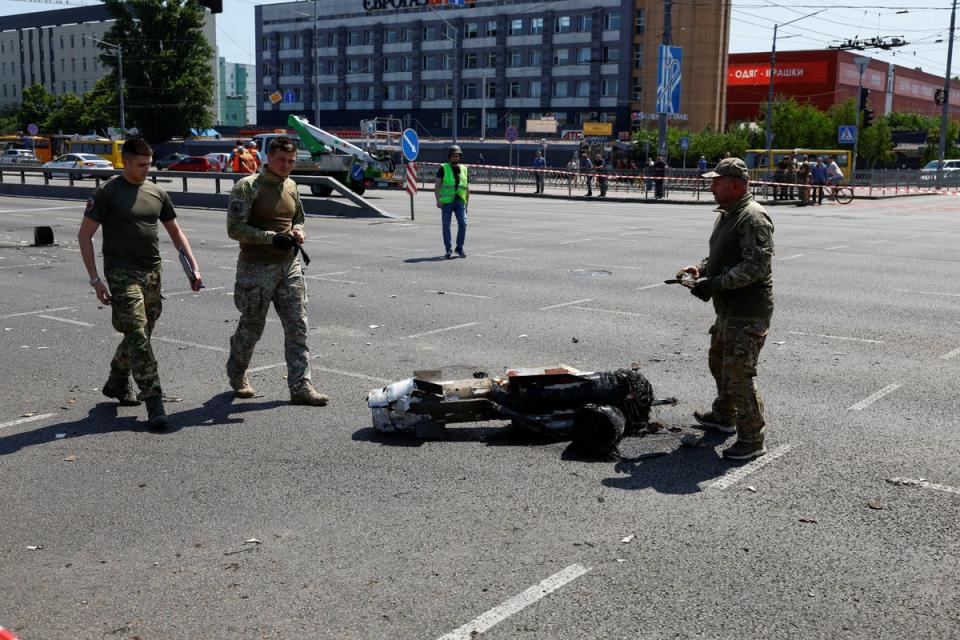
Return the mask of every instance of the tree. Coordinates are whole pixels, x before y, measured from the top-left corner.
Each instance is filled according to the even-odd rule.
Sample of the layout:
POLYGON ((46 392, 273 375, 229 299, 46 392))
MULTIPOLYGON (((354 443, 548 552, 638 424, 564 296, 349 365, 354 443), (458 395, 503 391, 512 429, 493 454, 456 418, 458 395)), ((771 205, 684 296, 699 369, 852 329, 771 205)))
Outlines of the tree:
POLYGON ((877 164, 885 165, 895 161, 896 157, 893 151, 893 145, 890 128, 885 118, 880 118, 872 127, 859 130, 858 155, 865 166, 869 169, 875 168, 877 164))
POLYGON ((49 132, 77 133, 81 131, 81 125, 84 109, 84 100, 74 93, 64 93, 56 99, 56 106, 43 122, 42 130, 49 132))
POLYGON ((29 124, 34 124, 42 128, 45 121, 53 110, 57 99, 42 85, 34 84, 23 90, 21 103, 19 111, 19 130, 26 131, 29 124))
POLYGON ((119 121, 118 90, 115 77, 109 75, 98 80, 91 91, 85 94, 83 101, 83 110, 78 125, 78 131, 88 132, 93 131, 105 135, 107 129, 119 121))
MULTIPOLYGON (((106 9, 117 21, 105 35, 103 41, 122 46, 127 126, 136 126, 148 140, 162 142, 191 128, 208 128, 213 122, 211 107, 213 103, 214 77, 212 66, 213 50, 202 31, 206 13, 195 0, 105 0, 106 9)), ((100 44, 102 63, 113 68, 111 76, 116 87, 118 80, 118 57, 114 48, 100 44)))
POLYGON ((15 134, 19 129, 19 109, 13 105, 8 105, 0 109, 0 134, 15 134))
MULTIPOLYGON (((836 143, 836 129, 832 127, 831 118, 813 105, 799 103, 793 98, 774 101, 772 110, 773 116, 772 131, 774 135, 772 148, 784 149, 801 148, 832 148, 836 143)), ((759 107, 765 130, 766 107, 765 103, 759 107)), ((766 147, 765 140, 761 146, 766 147)))

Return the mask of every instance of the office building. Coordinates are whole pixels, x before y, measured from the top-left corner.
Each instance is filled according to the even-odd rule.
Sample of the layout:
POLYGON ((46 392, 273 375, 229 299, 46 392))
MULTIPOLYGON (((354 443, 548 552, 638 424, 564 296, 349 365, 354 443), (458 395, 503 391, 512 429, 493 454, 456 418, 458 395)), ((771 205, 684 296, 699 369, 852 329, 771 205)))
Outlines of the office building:
POLYGON ((243 126, 256 124, 256 104, 254 98, 256 94, 255 65, 228 62, 221 56, 218 60, 218 82, 219 108, 217 125, 243 126))

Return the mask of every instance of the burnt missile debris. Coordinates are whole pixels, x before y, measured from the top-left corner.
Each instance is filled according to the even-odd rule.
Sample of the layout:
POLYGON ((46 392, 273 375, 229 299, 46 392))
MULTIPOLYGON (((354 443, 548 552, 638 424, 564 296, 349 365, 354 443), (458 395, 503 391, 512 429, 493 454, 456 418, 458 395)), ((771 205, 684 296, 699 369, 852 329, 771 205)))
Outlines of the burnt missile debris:
POLYGON ((583 372, 569 366, 559 365, 554 367, 508 369, 503 377, 493 379, 483 372, 476 372, 471 379, 453 380, 445 379, 441 370, 416 371, 413 377, 368 392, 368 401, 375 430, 382 433, 398 433, 427 437, 444 433, 448 424, 509 419, 515 427, 558 440, 570 440, 584 453, 621 458, 616 446, 624 436, 641 435, 651 429, 650 412, 653 406, 677 403, 675 398, 655 400, 651 384, 637 368, 600 372, 583 372))
POLYGON ((697 279, 692 273, 681 271, 677 273, 676 278, 664 280, 664 284, 679 284, 689 289, 693 288, 697 281, 697 279))

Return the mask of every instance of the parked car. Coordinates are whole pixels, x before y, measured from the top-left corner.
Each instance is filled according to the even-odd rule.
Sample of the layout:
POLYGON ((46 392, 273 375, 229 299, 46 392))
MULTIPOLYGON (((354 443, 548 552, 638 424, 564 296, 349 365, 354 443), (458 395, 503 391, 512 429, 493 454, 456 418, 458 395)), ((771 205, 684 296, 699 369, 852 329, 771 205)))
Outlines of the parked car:
POLYGON ((207 159, 217 166, 220 172, 231 172, 232 170, 231 153, 219 152, 214 153, 209 153, 205 155, 207 159))
POLYGON ((29 165, 38 166, 39 162, 33 150, 25 149, 6 149, 0 156, 0 165, 29 165))
POLYGON ((219 171, 219 167, 204 156, 192 156, 183 159, 169 166, 169 171, 215 172, 219 171))
MULTIPOLYGON (((81 153, 73 153, 60 156, 42 166, 47 169, 113 169, 114 167, 110 161, 98 155, 81 153)), ((67 177, 72 174, 68 172, 52 172, 51 175, 56 176, 67 177)), ((84 174, 74 173, 74 178, 79 178, 84 174)), ((85 174, 89 176, 93 174, 85 174)))
MULTIPOLYGON (((943 166, 943 176, 945 182, 956 183, 960 178, 960 159, 945 159, 943 166)), ((932 182, 936 181, 937 169, 939 162, 938 160, 931 160, 921 169, 919 178, 921 182, 932 182)))
POLYGON ((169 169, 170 166, 190 156, 186 154, 176 152, 159 159, 154 160, 153 166, 159 169, 169 169))

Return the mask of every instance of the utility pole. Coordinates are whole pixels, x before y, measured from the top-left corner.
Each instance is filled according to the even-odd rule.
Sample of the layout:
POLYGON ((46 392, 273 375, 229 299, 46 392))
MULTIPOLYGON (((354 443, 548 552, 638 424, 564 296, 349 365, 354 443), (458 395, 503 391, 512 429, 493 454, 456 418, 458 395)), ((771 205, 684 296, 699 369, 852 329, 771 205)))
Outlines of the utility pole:
POLYGON ((85 37, 117 52, 118 60, 119 99, 120 119, 120 127, 124 138, 126 138, 125 113, 124 90, 122 51, 122 46, 107 42, 85 34, 85 37))
POLYGON ((774 28, 771 52, 769 86, 766 119, 765 135, 766 141, 766 157, 768 163, 772 164, 770 153, 772 147, 773 133, 772 126, 773 118, 774 85, 776 66, 776 45, 778 30, 778 26, 785 26, 815 15, 827 10, 828 9, 822 9, 817 11, 797 18, 782 24, 775 24, 774 28))
POLYGON ((937 185, 938 189, 942 189, 943 185, 943 169, 945 157, 946 139, 948 123, 952 59, 954 35, 957 0, 953 0, 949 36, 947 60, 947 66, 944 80, 943 101, 941 108, 941 119, 937 176, 937 185))
POLYGON ((487 91, 486 68, 484 68, 482 79, 482 102, 481 125, 481 140, 485 139, 486 127, 486 95, 487 91))
MULTIPOLYGON (((666 112, 658 112, 658 155, 662 154, 666 158, 667 140, 668 116, 666 112)), ((664 29, 661 43, 665 46, 672 46, 672 0, 664 0, 664 29)))
POLYGON ((858 92, 856 103, 855 128, 854 147, 853 151, 852 164, 850 168, 850 183, 854 184, 854 174, 857 164, 861 117, 861 110, 867 107, 861 101, 863 94, 863 75, 871 59, 864 56, 857 56, 854 60, 859 72, 858 92))
POLYGON ((320 92, 318 42, 318 0, 313 0, 313 62, 314 88, 314 126, 320 126, 320 92))

